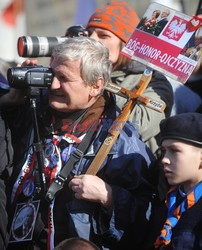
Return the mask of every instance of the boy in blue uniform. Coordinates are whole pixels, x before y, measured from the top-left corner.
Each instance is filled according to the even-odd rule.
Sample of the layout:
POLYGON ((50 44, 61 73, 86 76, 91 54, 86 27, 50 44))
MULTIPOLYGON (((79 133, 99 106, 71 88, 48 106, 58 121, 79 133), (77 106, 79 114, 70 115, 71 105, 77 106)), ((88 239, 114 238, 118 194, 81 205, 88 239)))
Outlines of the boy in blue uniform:
POLYGON ((155 248, 160 249, 171 249, 175 250, 188 249, 192 250, 197 249, 202 249, 202 114, 196 113, 183 113, 163 120, 160 125, 161 133, 161 142, 164 153, 162 160, 165 175, 171 187, 167 195, 166 203, 167 207, 167 218, 155 243, 155 248))

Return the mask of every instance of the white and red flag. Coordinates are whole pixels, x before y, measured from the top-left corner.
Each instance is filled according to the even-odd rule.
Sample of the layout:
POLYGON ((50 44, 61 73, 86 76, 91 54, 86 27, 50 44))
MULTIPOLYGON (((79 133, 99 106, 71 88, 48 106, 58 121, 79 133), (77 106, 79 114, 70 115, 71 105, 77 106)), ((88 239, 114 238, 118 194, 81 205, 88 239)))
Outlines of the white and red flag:
POLYGON ((20 57, 18 56, 17 47, 17 41, 19 36, 22 36, 26 34, 25 10, 25 1, 23 0, 1 0, 0 7, 0 57, 6 60, 12 61, 14 60, 19 61, 20 57))

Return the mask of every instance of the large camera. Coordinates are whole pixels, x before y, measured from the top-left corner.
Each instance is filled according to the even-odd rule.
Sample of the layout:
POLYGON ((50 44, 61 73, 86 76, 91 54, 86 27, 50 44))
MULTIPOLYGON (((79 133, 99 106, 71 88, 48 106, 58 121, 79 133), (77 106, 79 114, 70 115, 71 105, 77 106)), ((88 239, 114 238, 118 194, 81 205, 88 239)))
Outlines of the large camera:
POLYGON ((11 87, 18 89, 25 89, 30 87, 45 88, 50 87, 51 84, 53 80, 54 75, 52 69, 48 67, 38 66, 27 66, 23 67, 13 67, 8 69, 7 74, 7 78, 9 83, 11 87))
POLYGON ((65 36, 57 37, 49 37, 29 36, 23 36, 18 38, 17 47, 18 52, 19 56, 24 57, 50 57, 55 46, 64 42, 68 39, 68 37, 88 36, 88 32, 84 27, 80 25, 75 25, 77 26, 72 26, 66 30, 65 36))

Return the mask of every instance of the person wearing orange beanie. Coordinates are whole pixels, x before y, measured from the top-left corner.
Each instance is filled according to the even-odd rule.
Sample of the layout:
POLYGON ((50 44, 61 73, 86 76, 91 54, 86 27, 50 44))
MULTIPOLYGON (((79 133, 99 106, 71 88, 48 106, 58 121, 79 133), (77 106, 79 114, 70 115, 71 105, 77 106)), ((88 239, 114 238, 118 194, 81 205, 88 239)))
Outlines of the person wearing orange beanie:
MULTIPOLYGON (((125 1, 112 1, 107 4, 97 9, 89 19, 86 27, 89 32, 90 37, 104 44, 109 50, 110 59, 112 62, 113 70, 111 76, 111 82, 129 90, 133 90, 138 82, 143 72, 146 67, 138 62, 130 59, 120 53, 123 47, 128 41, 139 22, 138 16, 134 9, 125 1)), ((165 111, 161 113, 146 107, 142 104, 137 104, 131 112, 129 119, 135 126, 138 130, 141 140, 146 143, 153 153, 158 156, 160 141, 159 139, 160 133, 159 123, 165 118, 169 117, 173 103, 173 93, 172 86, 164 76, 158 72, 154 72, 151 81, 143 94, 145 96, 165 103, 166 107, 165 111)), ((155 237, 151 236, 156 234, 156 228, 152 228, 152 233, 147 231, 149 230, 147 226, 143 226, 145 221, 139 213, 137 219, 134 214, 135 222, 133 222, 127 227, 117 249, 132 249, 130 248, 143 250, 150 248, 155 237)), ((126 102, 125 98, 116 95, 116 104, 121 110, 126 102)), ((161 175, 160 170, 156 175, 161 175)), ((156 178, 158 176, 154 176, 151 178, 156 178)), ((167 187, 165 182, 165 191, 167 187)))
MULTIPOLYGON (((130 90, 133 90, 145 68, 143 65, 124 56, 120 52, 129 39, 139 22, 138 16, 134 9, 125 1, 112 1, 107 4, 97 9, 93 15, 90 18, 87 25, 90 37, 104 44, 109 49, 110 57, 113 67, 113 71, 111 77, 112 82, 130 90)), ((166 108, 164 112, 160 113, 154 110, 148 108, 141 104, 136 105, 129 118, 132 123, 137 125, 141 139, 147 144, 154 154, 157 154, 160 143, 158 138, 160 133, 159 124, 162 119, 170 116, 171 110, 173 103, 173 91, 171 86, 167 79, 161 73, 154 72, 152 79, 144 93, 144 95, 161 102, 163 101, 166 105, 166 108)), ((121 110, 127 99, 116 95, 117 105, 121 110)))
POLYGON ((127 42, 135 28, 139 22, 139 19, 136 13, 126 2, 122 2, 114 1, 96 10, 94 14, 90 17, 90 19, 88 23, 88 27, 96 27, 105 29, 110 31, 118 37, 124 42, 127 42))
POLYGON ((139 19, 136 13, 129 4, 123 1, 113 1, 96 10, 94 14, 91 16, 87 25, 87 29, 89 30, 90 36, 96 40, 98 40, 107 46, 109 50, 110 54, 110 58, 113 64, 113 70, 120 69, 129 63, 130 60, 124 56, 120 54, 121 50, 130 37, 138 23, 139 23, 139 19))

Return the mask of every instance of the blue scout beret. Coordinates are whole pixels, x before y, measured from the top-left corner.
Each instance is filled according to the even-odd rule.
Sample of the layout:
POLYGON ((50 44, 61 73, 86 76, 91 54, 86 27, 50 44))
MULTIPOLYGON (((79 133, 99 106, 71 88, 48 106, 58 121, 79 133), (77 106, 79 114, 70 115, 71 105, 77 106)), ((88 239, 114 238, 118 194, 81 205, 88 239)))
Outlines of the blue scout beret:
POLYGON ((166 139, 175 139, 183 141, 188 142, 197 146, 202 146, 202 114, 198 113, 193 113, 189 112, 191 113, 184 113, 173 116, 163 120, 160 124, 161 136, 161 142, 166 139))

